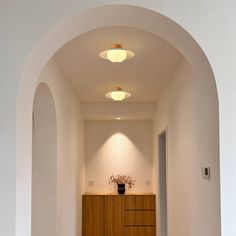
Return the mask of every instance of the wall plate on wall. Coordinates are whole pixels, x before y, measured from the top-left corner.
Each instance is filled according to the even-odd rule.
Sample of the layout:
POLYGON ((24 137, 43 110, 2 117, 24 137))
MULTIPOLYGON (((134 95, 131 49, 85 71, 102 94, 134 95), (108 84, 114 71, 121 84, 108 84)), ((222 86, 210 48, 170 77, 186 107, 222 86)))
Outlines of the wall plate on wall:
POLYGON ((210 169, 210 167, 202 167, 202 177, 205 179, 210 180, 211 176, 210 169))
POLYGON ((89 180, 88 183, 89 186, 93 186, 95 181, 93 180, 89 180))

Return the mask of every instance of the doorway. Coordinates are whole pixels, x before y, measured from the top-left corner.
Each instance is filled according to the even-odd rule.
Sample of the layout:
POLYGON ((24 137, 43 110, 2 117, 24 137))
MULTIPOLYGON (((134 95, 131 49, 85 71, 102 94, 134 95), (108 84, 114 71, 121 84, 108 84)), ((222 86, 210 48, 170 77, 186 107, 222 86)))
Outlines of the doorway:
POLYGON ((160 206, 160 218, 159 222, 160 226, 160 236, 167 236, 167 210, 167 132, 165 131, 158 135, 158 143, 159 169, 159 182, 160 206))

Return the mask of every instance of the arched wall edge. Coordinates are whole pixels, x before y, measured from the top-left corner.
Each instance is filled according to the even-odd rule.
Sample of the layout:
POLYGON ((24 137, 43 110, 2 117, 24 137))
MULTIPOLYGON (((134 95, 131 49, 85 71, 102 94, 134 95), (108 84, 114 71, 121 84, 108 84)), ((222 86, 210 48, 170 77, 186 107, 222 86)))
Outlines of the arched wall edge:
POLYGON ((54 92, 49 83, 38 80, 33 100, 32 117, 33 122, 32 137, 33 142, 32 145, 32 186, 31 201, 32 199, 31 218, 32 222, 31 229, 31 235, 37 235, 39 229, 43 228, 43 232, 55 235, 57 231, 58 220, 57 216, 58 206, 58 164, 58 132, 57 111, 54 92), (38 148, 42 140, 45 140, 46 137, 47 142, 43 142, 42 146, 38 148), (38 213, 41 209, 45 209, 44 213, 39 215, 38 213), (45 164, 46 162, 48 167, 47 169, 42 168, 45 164), (52 191, 48 192, 49 187, 52 191), (42 227, 48 225, 49 222, 49 227, 42 227), (40 167, 36 164, 40 163, 40 167), (45 122, 45 115, 46 117, 46 125, 45 122))
POLYGON ((31 113, 32 115, 34 103, 35 97, 37 94, 38 89, 42 86, 45 86, 47 89, 50 95, 53 102, 53 104, 55 112, 56 120, 56 124, 58 123, 57 120, 57 106, 54 92, 52 87, 51 84, 46 81, 42 81, 37 79, 37 81, 35 83, 35 88, 33 96, 32 107, 31 113))
POLYGON ((35 84, 35 87, 33 99, 33 103, 34 103, 35 97, 37 93, 37 89, 38 90, 40 86, 44 86, 47 87, 48 90, 52 98, 55 110, 56 111, 55 97, 53 91, 53 90, 50 85, 50 83, 48 83, 45 81, 43 81, 37 80, 35 84))
POLYGON ((65 44, 74 38, 88 31, 103 27, 120 26, 125 26, 147 31, 161 37, 178 49, 188 62, 193 69, 197 78, 208 85, 214 92, 214 100, 218 102, 216 85, 212 69, 206 56, 198 44, 187 31, 167 17, 156 12, 141 7, 124 5, 110 5, 96 7, 84 10, 60 23, 47 33, 38 43, 32 51, 25 65, 22 75, 20 83, 17 105, 17 111, 16 150, 17 150, 16 163, 16 236, 31 236, 31 188, 32 166, 32 112, 34 95, 36 90, 38 77, 43 68, 56 51, 60 49, 65 44))

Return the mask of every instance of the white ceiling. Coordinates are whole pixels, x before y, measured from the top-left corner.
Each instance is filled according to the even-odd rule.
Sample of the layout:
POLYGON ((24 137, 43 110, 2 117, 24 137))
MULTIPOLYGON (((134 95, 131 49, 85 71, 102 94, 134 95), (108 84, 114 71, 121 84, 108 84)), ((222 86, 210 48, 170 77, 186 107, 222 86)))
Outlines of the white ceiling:
POLYGON ((105 97, 105 93, 111 90, 116 86, 120 86, 133 95, 126 101, 151 102, 156 101, 171 74, 179 62, 182 58, 181 54, 174 48, 164 40, 150 33, 131 28, 123 27, 112 27, 110 28, 104 28, 88 32, 73 40, 64 46, 55 54, 54 59, 77 93, 81 101, 86 102, 99 102, 110 101, 105 97), (128 60, 122 63, 113 63, 102 59, 97 55, 102 51, 109 48, 114 43, 118 43, 122 44, 124 48, 131 50, 136 54, 134 58, 128 60))

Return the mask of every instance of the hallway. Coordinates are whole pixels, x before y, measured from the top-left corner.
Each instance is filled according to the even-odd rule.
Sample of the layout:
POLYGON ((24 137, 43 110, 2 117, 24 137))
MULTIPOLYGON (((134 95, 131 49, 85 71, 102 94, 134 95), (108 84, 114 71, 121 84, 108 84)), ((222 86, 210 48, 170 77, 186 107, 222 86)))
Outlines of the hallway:
MULTIPOLYGON (((160 211, 159 160, 158 135, 166 130, 168 137, 167 144, 166 177, 167 230, 169 236, 220 235, 219 170, 218 121, 218 105, 215 89, 206 77, 201 78, 190 65, 188 61, 175 47, 156 35, 136 28, 115 26, 97 29, 84 33, 70 41, 58 50, 42 70, 35 87, 45 85, 51 94, 55 106, 57 130, 56 185, 56 193, 57 209, 52 208, 51 213, 55 216, 54 233, 62 235, 81 235, 82 229, 82 194, 87 193, 116 193, 115 189, 108 184, 109 177, 113 174, 129 174, 135 179, 135 186, 127 193, 136 193, 150 192, 156 195, 156 211, 157 236, 166 236, 160 233, 160 211), (109 48, 113 42, 120 43, 126 48, 134 52, 136 56, 121 63, 112 63, 99 57, 100 52, 109 48), (120 102, 110 100, 104 95, 117 86, 121 86, 123 90, 129 92, 132 96, 120 102), (211 167, 211 179, 207 180, 202 177, 202 167, 211 167)), ((45 176, 44 167, 37 166, 38 178, 45 176)), ((50 113, 41 111, 35 119, 45 119, 50 113)), ((38 201, 32 198, 32 213, 38 201)), ((34 236, 42 236, 33 227, 34 236)), ((39 228, 47 229, 41 220, 39 228)), ((45 98, 36 94, 34 100, 45 98)), ((45 160, 49 160, 53 157, 48 153, 45 160)), ((45 129, 45 138, 49 135, 50 131, 45 129)), ((45 186, 51 182, 43 179, 45 186)), ((47 208, 42 201, 41 209, 47 208)), ((33 190, 37 189, 37 185, 33 186, 33 190)), ((46 196, 42 191, 41 196, 46 196)))

